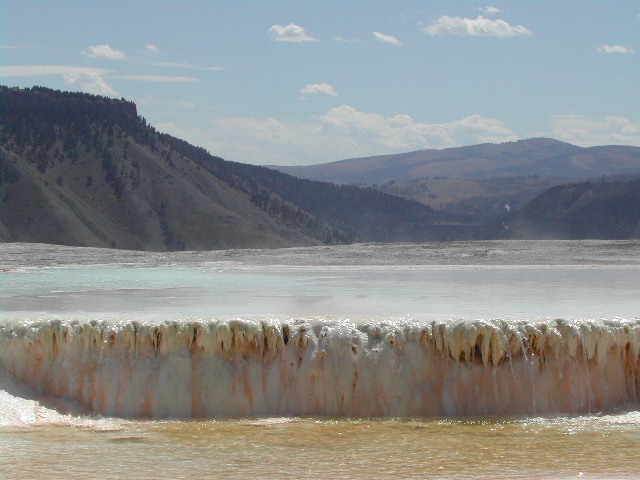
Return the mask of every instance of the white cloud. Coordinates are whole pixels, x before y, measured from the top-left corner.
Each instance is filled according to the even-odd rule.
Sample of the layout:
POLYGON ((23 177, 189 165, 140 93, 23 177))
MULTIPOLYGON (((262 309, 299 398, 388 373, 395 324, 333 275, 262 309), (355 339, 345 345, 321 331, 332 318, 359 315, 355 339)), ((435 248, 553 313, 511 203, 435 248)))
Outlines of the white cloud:
POLYGON ((26 49, 33 48, 35 47, 29 46, 25 46, 7 45, 0 45, 0 49, 6 49, 13 50, 26 49))
POLYGON ((149 95, 145 95, 147 96, 138 99, 135 103, 138 105, 146 106, 156 104, 158 103, 153 96, 149 95))
POLYGON ((182 68, 189 69, 193 69, 194 65, 184 62, 158 62, 153 64, 156 66, 182 68))
POLYGON ((304 28, 295 24, 291 24, 286 26, 276 25, 271 26, 268 31, 274 41, 298 43, 312 41, 318 41, 318 39, 310 36, 306 33, 304 28))
POLYGON ((379 41, 383 43, 387 43, 395 46, 398 47, 402 46, 402 42, 400 41, 395 37, 391 35, 387 35, 376 31, 371 34, 379 41))
POLYGON ((76 90, 91 94, 109 96, 120 96, 118 92, 110 85, 97 73, 84 72, 82 73, 67 73, 63 74, 64 83, 76 90))
POLYGON ((336 97, 337 93, 331 84, 323 83, 317 84, 309 84, 302 88, 300 92, 305 95, 322 94, 327 95, 332 97, 336 97))
POLYGON ((350 106, 343 105, 305 123, 286 124, 274 118, 268 118, 264 120, 247 118, 221 118, 213 120, 208 125, 189 128, 181 128, 174 124, 159 124, 158 129, 206 148, 213 154, 227 159, 256 164, 272 164, 287 165, 320 163, 355 157, 405 152, 429 148, 444 148, 481 143, 511 141, 519 138, 499 120, 474 115, 446 123, 433 124, 417 123, 410 115, 397 115, 389 117, 375 113, 361 112, 350 106))
POLYGON ((635 54, 633 48, 620 45, 602 45, 597 47, 597 51, 600 53, 611 54, 635 54))
POLYGON ((313 155, 326 154, 334 149, 334 145, 323 145, 323 140, 317 137, 310 126, 304 125, 294 125, 288 126, 273 118, 263 120, 247 118, 222 118, 211 121, 208 126, 200 127, 183 128, 171 123, 161 123, 155 126, 158 130, 175 136, 204 147, 213 154, 229 160, 240 161, 253 164, 271 164, 292 165, 300 163, 300 159, 306 156, 313 160, 321 158, 313 155))
POLYGON ((179 76, 173 76, 151 75, 119 75, 117 76, 113 76, 113 78, 136 81, 158 82, 171 83, 189 83, 196 82, 199 80, 195 77, 179 76))
POLYGON ((194 109, 198 106, 195 103, 183 100, 173 101, 160 101, 150 95, 147 95, 143 97, 136 100, 136 104, 140 106, 159 105, 163 105, 178 106, 182 108, 194 109))
POLYGON ((159 52, 159 48, 154 44, 147 44, 145 48, 144 54, 149 55, 157 54, 159 52))
POLYGON ((45 66, 0 66, 0 77, 46 76, 53 75, 62 76, 65 84, 76 90, 97 95, 114 96, 120 96, 118 92, 102 78, 103 75, 108 74, 111 70, 87 67, 67 66, 59 66, 55 65, 45 66))
POLYGON ((495 119, 474 115, 448 123, 434 124, 416 123, 410 115, 399 115, 388 117, 375 113, 366 113, 360 112, 347 104, 333 109, 321 118, 324 126, 336 128, 343 134, 349 135, 363 145, 368 144, 377 145, 376 150, 385 149, 389 151, 403 151, 428 148, 444 148, 479 143, 510 141, 517 139, 516 135, 501 122, 495 119))
POLYGON ((196 108, 196 104, 195 103, 183 100, 180 100, 176 102, 177 105, 181 107, 190 109, 194 109, 196 108))
POLYGON ((53 75, 76 74, 91 74, 102 75, 110 72, 111 70, 98 68, 70 66, 48 65, 46 66, 32 65, 30 66, 0 66, 0 76, 5 77, 38 76, 53 75))
POLYGON ((631 145, 636 146, 640 145, 640 123, 621 117, 606 117, 599 119, 586 116, 570 115, 552 117, 551 123, 555 137, 567 142, 585 147, 603 145, 631 145))
POLYGON ((431 24, 423 28, 424 32, 432 36, 441 35, 476 36, 510 37, 521 36, 531 36, 533 33, 522 25, 513 26, 501 19, 493 20, 480 16, 474 19, 469 18, 442 16, 431 24))
POLYGON ((87 52, 81 52, 86 56, 92 58, 104 58, 114 60, 122 60, 128 58, 123 52, 116 50, 112 49, 108 44, 102 44, 104 45, 89 46, 87 52))
POLYGON ((219 71, 224 70, 224 67, 216 66, 212 66, 206 67, 195 65, 189 63, 183 62, 158 62, 153 64, 156 66, 189 69, 201 71, 219 71))
POLYGON ((483 13, 487 15, 495 15, 501 12, 501 10, 495 7, 491 6, 486 6, 488 7, 482 7, 478 9, 483 13))
POLYGON ((335 35, 331 39, 336 43, 363 43, 362 39, 358 38, 353 38, 351 39, 335 35))

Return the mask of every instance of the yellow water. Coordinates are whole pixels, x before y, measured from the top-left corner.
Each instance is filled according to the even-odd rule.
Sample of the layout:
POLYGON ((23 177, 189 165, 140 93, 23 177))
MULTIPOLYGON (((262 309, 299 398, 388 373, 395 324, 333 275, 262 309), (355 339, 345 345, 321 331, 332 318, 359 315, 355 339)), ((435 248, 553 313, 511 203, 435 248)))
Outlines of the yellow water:
POLYGON ((625 413, 612 415, 564 418, 432 420, 359 420, 303 418, 179 421, 75 420, 67 424, 3 428, 0 432, 0 470, 2 478, 21 479, 65 478, 70 479, 216 478, 233 479, 363 479, 382 478, 405 479, 482 479, 486 478, 523 479, 589 478, 626 479, 640 478, 640 413, 625 413))

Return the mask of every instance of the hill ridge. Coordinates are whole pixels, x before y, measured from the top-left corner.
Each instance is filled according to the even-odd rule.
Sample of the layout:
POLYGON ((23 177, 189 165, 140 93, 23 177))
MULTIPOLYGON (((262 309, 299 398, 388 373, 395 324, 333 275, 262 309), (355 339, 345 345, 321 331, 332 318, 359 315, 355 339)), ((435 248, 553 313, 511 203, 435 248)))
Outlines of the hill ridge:
POLYGON ((350 183, 380 185, 390 181, 409 182, 430 178, 450 177, 479 179, 492 177, 533 176, 563 177, 569 179, 591 178, 611 174, 631 174, 640 173, 640 147, 614 145, 593 147, 581 147, 547 137, 537 137, 528 139, 494 144, 490 143, 442 149, 419 150, 410 152, 348 159, 322 164, 303 166, 270 166, 275 169, 298 177, 346 184, 350 183))
POLYGON ((78 93, 61 92, 44 88, 18 89, 0 86, 0 240, 39 242, 134 249, 163 250, 280 247, 372 241, 420 241, 446 238, 451 232, 438 230, 441 216, 425 205, 371 189, 360 189, 302 180, 262 167, 226 161, 184 141, 156 131, 138 113, 132 102, 78 93))

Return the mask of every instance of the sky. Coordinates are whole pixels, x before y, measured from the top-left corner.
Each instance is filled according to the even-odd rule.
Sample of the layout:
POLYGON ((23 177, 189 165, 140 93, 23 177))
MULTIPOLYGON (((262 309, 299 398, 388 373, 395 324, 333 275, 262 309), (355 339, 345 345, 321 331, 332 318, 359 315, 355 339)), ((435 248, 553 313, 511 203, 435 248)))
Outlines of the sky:
POLYGON ((618 144, 640 146, 640 0, 502 0, 498 1, 416 0, 250 0, 110 1, 88 0, 0 0, 0 85, 23 87, 41 86, 68 91, 78 91, 135 101, 139 113, 155 128, 193 143, 227 160, 263 165, 300 165, 324 163, 349 158, 542 137, 550 137, 581 146, 618 144))

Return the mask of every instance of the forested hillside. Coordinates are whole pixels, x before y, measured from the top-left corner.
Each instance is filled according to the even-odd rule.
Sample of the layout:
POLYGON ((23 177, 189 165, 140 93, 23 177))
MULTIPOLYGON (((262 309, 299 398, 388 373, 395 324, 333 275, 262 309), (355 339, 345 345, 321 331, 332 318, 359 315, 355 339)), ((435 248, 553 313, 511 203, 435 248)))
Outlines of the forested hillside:
POLYGON ((551 188, 528 203, 508 224, 508 229, 504 233, 508 238, 527 239, 617 239, 640 238, 640 179, 626 181, 583 182, 551 188))
POLYGON ((23 241, 155 250, 237 248, 257 248, 342 243, 357 241, 415 241, 477 236, 478 227, 444 219, 427 206, 373 190, 301 180, 261 167, 225 161, 183 141, 157 132, 140 117, 134 103, 85 94, 60 92, 44 88, 20 89, 0 87, 0 239, 4 241, 23 241))
POLYGON ((173 151, 145 121, 137 116, 135 104, 129 102, 81 94, 57 92, 46 89, 17 90, 4 88, 1 92, 2 123, 0 153, 1 236, 4 241, 25 241, 154 250, 310 245, 331 241, 342 242, 348 241, 345 235, 304 214, 294 207, 280 218, 275 218, 252 203, 250 198, 209 173, 192 160, 173 151))
POLYGON ((202 148, 195 147, 182 140, 166 135, 161 135, 164 141, 177 151, 196 161, 200 165, 236 188, 250 195, 254 203, 265 209, 273 209, 274 199, 277 204, 283 201, 297 206, 322 221, 340 230, 356 241, 415 241, 464 239, 487 236, 487 228, 459 215, 443 215, 419 202, 384 193, 373 188, 350 185, 336 185, 331 183, 299 179, 265 167, 227 161, 211 155, 202 148))

